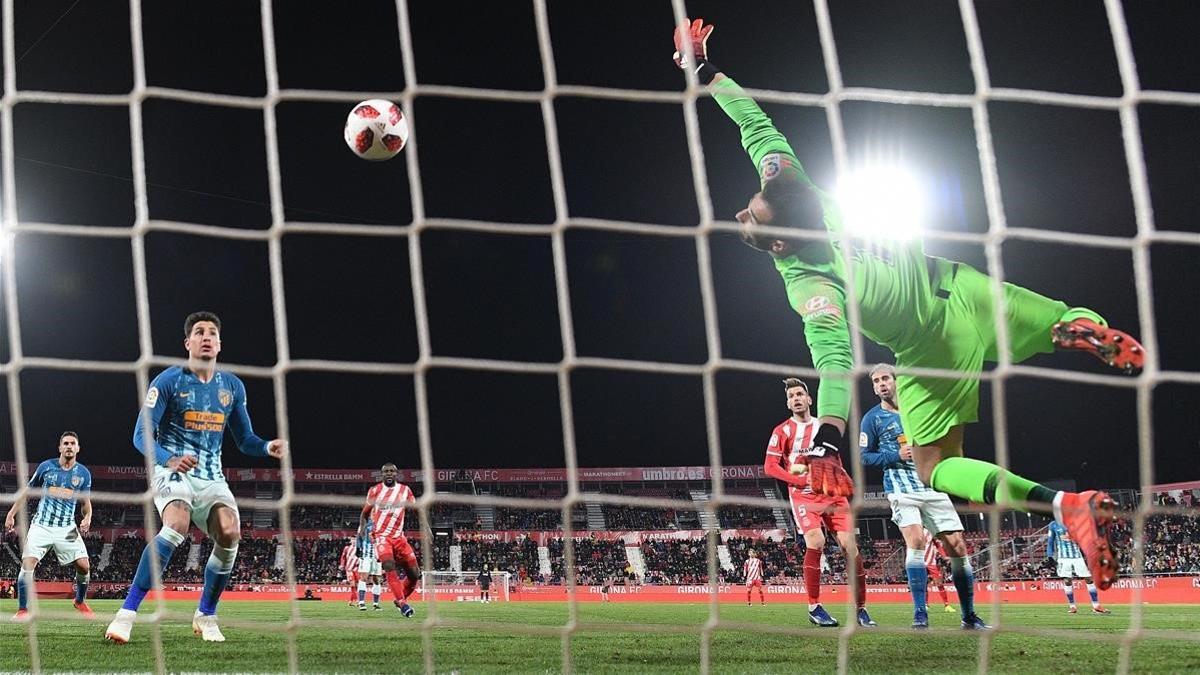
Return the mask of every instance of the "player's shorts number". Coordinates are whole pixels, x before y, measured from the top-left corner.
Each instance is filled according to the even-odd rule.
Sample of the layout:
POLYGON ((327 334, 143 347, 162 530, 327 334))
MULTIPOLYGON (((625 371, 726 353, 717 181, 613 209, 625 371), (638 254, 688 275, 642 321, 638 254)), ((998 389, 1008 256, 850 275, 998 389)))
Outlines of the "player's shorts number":
POLYGON ((805 506, 796 506, 795 508, 797 516, 801 518, 805 517, 807 514, 807 510, 805 506))
POLYGON ((159 476, 155 481, 156 488, 157 488, 160 495, 167 495, 171 494, 171 486, 167 483, 182 482, 183 479, 181 473, 171 473, 165 476, 159 476))

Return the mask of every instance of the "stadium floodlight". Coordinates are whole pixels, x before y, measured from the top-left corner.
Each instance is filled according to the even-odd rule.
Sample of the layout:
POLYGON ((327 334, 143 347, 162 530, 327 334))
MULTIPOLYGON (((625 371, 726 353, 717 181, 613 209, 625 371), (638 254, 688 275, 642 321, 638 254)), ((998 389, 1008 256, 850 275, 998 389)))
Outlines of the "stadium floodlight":
POLYGON ((841 207, 847 232, 852 235, 864 238, 912 239, 920 234, 928 214, 927 188, 914 171, 901 165, 880 163, 862 166, 847 173, 837 182, 836 197, 841 207))

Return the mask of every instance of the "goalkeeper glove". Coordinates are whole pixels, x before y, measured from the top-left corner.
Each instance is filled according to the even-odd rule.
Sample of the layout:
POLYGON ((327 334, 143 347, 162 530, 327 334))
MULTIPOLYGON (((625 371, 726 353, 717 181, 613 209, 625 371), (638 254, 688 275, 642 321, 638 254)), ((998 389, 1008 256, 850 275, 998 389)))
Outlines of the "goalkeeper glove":
POLYGON ((715 28, 712 24, 705 25, 702 18, 689 23, 686 19, 674 30, 674 42, 676 50, 673 55, 675 63, 682 69, 694 65, 698 80, 703 84, 709 84, 720 70, 707 61, 707 40, 715 28), (685 49, 687 43, 691 43, 692 55, 688 55, 685 49))
POLYGON ((847 497, 853 495, 853 481, 843 466, 841 458, 842 435, 832 424, 822 424, 813 439, 813 447, 803 456, 809 466, 809 484, 815 493, 831 496, 847 497))

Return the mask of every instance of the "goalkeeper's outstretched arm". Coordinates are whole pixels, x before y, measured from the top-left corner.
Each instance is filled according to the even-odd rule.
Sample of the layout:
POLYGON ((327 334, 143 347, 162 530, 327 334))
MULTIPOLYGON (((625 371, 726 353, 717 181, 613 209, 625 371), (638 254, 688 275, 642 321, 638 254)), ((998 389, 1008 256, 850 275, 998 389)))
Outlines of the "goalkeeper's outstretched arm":
MULTIPOLYGON (((746 208, 735 216, 742 225, 742 241, 775 257, 781 271, 801 259, 815 274, 784 274, 788 296, 794 310, 804 318, 805 338, 820 379, 817 414, 826 428, 824 441, 832 441, 832 430, 843 436, 850 407, 852 352, 846 316, 845 290, 840 278, 836 252, 828 242, 790 241, 758 232, 759 226, 821 228, 839 236, 842 229, 840 215, 832 198, 814 185, 784 135, 780 133, 756 102, 708 59, 707 40, 715 28, 701 19, 680 24, 675 30, 675 62, 682 68, 693 69, 701 83, 708 85, 715 100, 740 129, 742 145, 756 166, 763 189, 751 198, 746 208)), ((837 438, 839 449, 845 443, 837 438)))

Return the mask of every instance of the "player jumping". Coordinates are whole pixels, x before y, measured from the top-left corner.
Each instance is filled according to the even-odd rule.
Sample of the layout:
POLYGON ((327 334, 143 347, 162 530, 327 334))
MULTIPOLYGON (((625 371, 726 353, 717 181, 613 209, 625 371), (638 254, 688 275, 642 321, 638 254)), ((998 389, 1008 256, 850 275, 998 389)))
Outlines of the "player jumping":
MULTIPOLYGON (((85 602, 90 576, 90 562, 81 534, 88 533, 91 523, 92 508, 89 496, 92 481, 90 471, 76 460, 81 447, 78 436, 74 431, 65 431, 60 436, 58 447, 59 459, 47 459, 38 466, 28 483, 30 488, 43 487, 46 491, 28 528, 17 581, 18 610, 12 620, 22 622, 29 620, 27 605, 30 591, 35 590, 34 573, 37 565, 50 549, 54 550, 60 566, 72 563, 76 566, 76 590, 73 607, 89 618, 94 614, 85 602), (81 500, 81 521, 77 527, 75 521, 76 502, 81 500)), ((27 497, 22 494, 6 514, 4 529, 8 531, 15 529, 17 515, 27 497)))
POLYGON ((743 565, 743 575, 746 588, 747 598, 747 605, 752 607, 752 590, 757 587, 760 600, 760 604, 765 606, 765 600, 763 588, 763 568, 762 561, 755 549, 748 550, 748 556, 743 565))
POLYGON ((1067 530, 1056 522, 1052 522, 1048 529, 1047 548, 1047 557, 1055 561, 1057 575, 1060 577, 1069 606, 1068 613, 1074 614, 1078 612, 1074 595, 1074 578, 1080 578, 1084 580, 1090 597, 1093 614, 1111 614, 1110 610, 1103 607, 1099 601, 1097 588, 1094 584, 1079 547, 1071 538, 1067 530))
POLYGON ((152 454, 155 465, 151 478, 163 527, 144 549, 125 602, 106 630, 105 638, 118 643, 127 643, 138 608, 153 584, 152 550, 157 551, 159 570, 165 570, 176 548, 183 542, 192 523, 213 540, 213 550, 205 566, 202 596, 192 622, 193 632, 205 641, 224 642, 216 617, 217 605, 232 573, 242 530, 236 501, 226 481, 221 464, 222 440, 228 426, 239 450, 248 456, 282 458, 288 447, 283 439, 264 440, 254 433, 247 407, 244 383, 233 373, 217 370, 217 359, 221 349, 221 322, 213 312, 196 312, 185 318, 183 343, 188 355, 187 367, 170 367, 153 379, 133 432, 133 445, 144 454, 152 454))
POLYGON ((415 611, 405 600, 415 589, 421 574, 415 554, 403 533, 403 529, 406 505, 416 501, 409 487, 396 481, 398 470, 395 464, 387 463, 381 469, 383 481, 370 488, 360 518, 359 537, 366 535, 368 518, 373 526, 372 544, 394 597, 394 603, 405 617, 412 617, 415 611), (402 581, 397 573, 397 562, 402 566, 407 577, 402 581))
POLYGON ((962 534, 963 526, 954 505, 946 494, 930 489, 919 477, 913 461, 912 448, 907 443, 895 394, 895 369, 888 364, 878 364, 869 373, 874 392, 881 401, 863 416, 860 426, 861 461, 866 466, 883 468, 883 486, 892 511, 892 519, 899 529, 906 544, 905 568, 914 605, 913 628, 928 628, 927 590, 931 557, 935 554, 925 536, 926 528, 933 532, 951 553, 952 576, 960 598, 962 627, 969 630, 988 628, 986 624, 975 614, 973 604, 974 576, 962 534))
MULTIPOLYGON (((846 315, 846 278, 853 272, 863 335, 896 354, 898 367, 954 370, 962 377, 901 376, 897 383, 901 412, 921 482, 935 489, 976 502, 995 503, 1054 516, 1081 546, 1090 570, 1101 589, 1109 588, 1120 569, 1108 534, 1115 505, 1105 492, 1069 493, 1055 491, 989 463, 962 456, 964 425, 977 421, 979 378, 985 362, 999 360, 991 279, 968 265, 925 255, 922 242, 879 241, 871 249, 853 248, 849 271, 843 256, 842 219, 834 200, 812 183, 787 141, 753 99, 707 60, 706 42, 714 27, 699 20, 675 27, 676 64, 693 70, 728 116, 739 125, 743 145, 758 169, 762 187, 736 216, 744 243, 772 255, 793 309, 803 317, 806 341, 821 379, 821 428, 813 442, 819 450, 810 457, 811 481, 816 493, 846 496, 853 486, 840 461, 850 400, 852 353, 846 315), (794 240, 762 233, 762 226, 825 230, 832 236, 822 240, 794 240)), ((1082 350, 1127 373, 1142 367, 1143 349, 1130 335, 1108 327, 1104 319, 1091 309, 1075 308, 1006 282, 1002 285, 1011 362, 1060 349, 1082 350)))
POLYGON ((812 400, 806 384, 798 378, 786 378, 784 382, 787 406, 793 415, 775 427, 767 446, 764 468, 766 474, 787 483, 792 512, 798 532, 802 533, 806 547, 803 564, 803 571, 809 602, 809 618, 811 623, 824 627, 835 627, 839 624, 820 604, 821 557, 826 541, 826 530, 834 532, 846 558, 848 570, 853 560, 857 584, 856 602, 858 623, 862 626, 876 626, 865 607, 866 597, 866 580, 862 560, 859 555, 848 501, 845 496, 832 496, 815 492, 812 488, 811 477, 807 475, 806 454, 813 451, 813 440, 819 436, 822 423, 811 415, 812 400))
POLYGON ((345 579, 350 588, 350 594, 348 605, 352 607, 356 606, 357 598, 357 588, 359 580, 358 568, 359 562, 357 550, 357 538, 348 538, 340 556, 339 564, 339 568, 345 575, 345 579))

